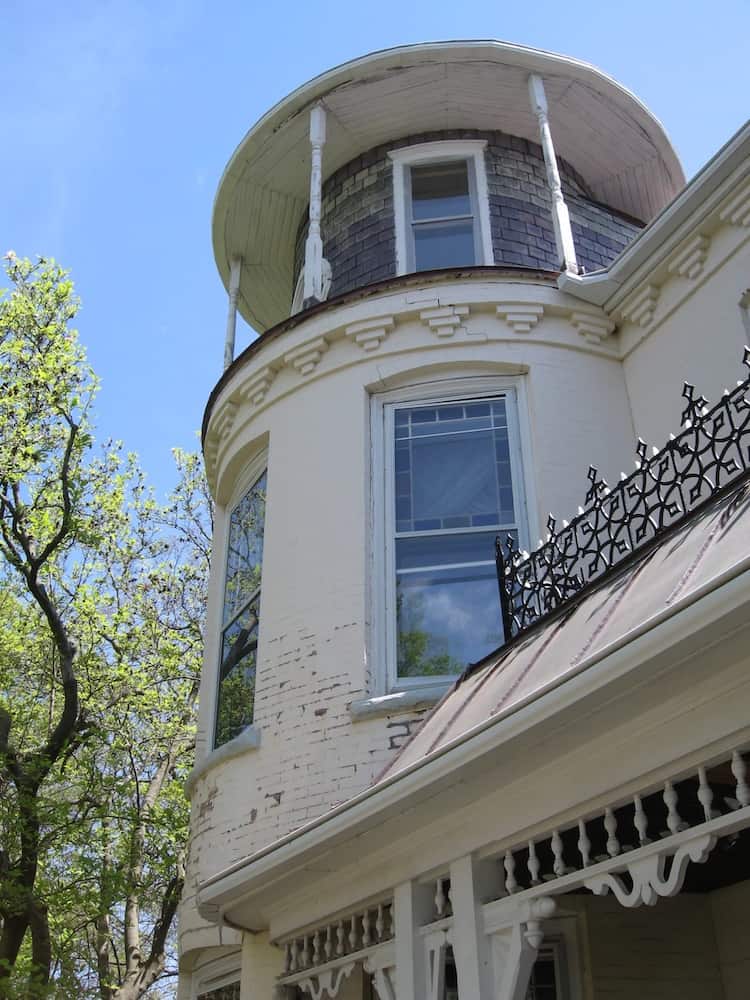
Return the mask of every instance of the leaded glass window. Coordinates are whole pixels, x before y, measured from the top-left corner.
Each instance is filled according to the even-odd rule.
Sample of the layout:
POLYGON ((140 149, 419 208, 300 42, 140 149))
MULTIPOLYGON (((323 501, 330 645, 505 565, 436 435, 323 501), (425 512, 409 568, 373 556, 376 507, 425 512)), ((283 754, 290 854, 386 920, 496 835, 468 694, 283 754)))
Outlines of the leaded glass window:
POLYGON ((253 720, 261 583, 266 493, 266 475, 265 471, 233 509, 229 521, 227 556, 223 608, 221 654, 214 744, 218 747, 240 734, 253 720))
POLYGON ((503 637, 494 554, 495 536, 510 533, 518 540, 521 515, 518 493, 518 445, 513 394, 509 392, 498 397, 393 406, 393 506, 397 677, 406 678, 456 674, 500 645, 503 637))

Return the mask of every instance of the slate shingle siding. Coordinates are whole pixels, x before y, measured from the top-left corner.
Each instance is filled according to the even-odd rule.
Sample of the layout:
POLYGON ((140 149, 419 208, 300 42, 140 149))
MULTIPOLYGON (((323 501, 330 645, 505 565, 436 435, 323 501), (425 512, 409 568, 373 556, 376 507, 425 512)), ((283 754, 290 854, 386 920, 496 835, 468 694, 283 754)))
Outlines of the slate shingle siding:
MULTIPOLYGON (((550 213, 551 201, 541 147, 527 140, 497 132, 457 130, 411 135, 370 150, 339 169, 324 182, 321 225, 325 256, 332 266, 331 297, 396 275, 392 175, 388 151, 425 142, 454 139, 487 139, 485 158, 491 227, 495 263, 558 271, 559 267, 550 213)), ((588 272, 605 266, 620 253, 642 226, 595 201, 578 173, 563 161, 559 161, 563 189, 568 206, 579 264, 588 272)), ((302 263, 307 229, 306 213, 298 230, 295 252, 295 283, 302 263)))

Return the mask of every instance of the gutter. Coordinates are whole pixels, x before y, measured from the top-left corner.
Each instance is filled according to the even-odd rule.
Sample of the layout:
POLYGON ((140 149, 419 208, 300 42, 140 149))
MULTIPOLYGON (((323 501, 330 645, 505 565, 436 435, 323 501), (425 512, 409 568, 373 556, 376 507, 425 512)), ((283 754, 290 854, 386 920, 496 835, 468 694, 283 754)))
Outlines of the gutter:
MULTIPOLYGON (((291 862, 303 852, 322 848, 326 841, 355 823, 367 821, 378 809, 397 804, 415 792, 427 786, 446 770, 444 757, 457 758, 447 766, 453 770, 497 747, 509 726, 524 708, 535 707, 543 710, 542 702, 554 691, 566 685, 598 665, 615 657, 620 660, 628 647, 639 640, 648 639, 655 653, 663 632, 668 646, 689 635, 682 622, 675 626, 673 620, 707 598, 717 595, 713 605, 707 608, 708 620, 701 628, 719 619, 721 614, 750 601, 750 554, 695 590, 632 629, 567 672, 518 702, 484 721, 428 755, 384 779, 326 813, 201 883, 198 888, 198 910, 204 918, 215 921, 223 919, 222 909, 230 904, 228 899, 218 902, 222 896, 238 897, 248 895, 247 882, 252 876, 259 878, 291 862), (670 640, 669 625, 673 625, 674 638, 670 640)), ((643 652, 636 651, 638 663, 644 662, 643 652)), ((523 731, 529 729, 528 722, 523 722, 523 731)), ((617 671, 618 665, 616 660, 611 666, 617 671)))
POLYGON ((591 304, 603 307, 609 313, 624 296, 618 294, 646 263, 655 266, 673 249, 672 238, 697 210, 702 209, 701 220, 715 208, 716 202, 729 193, 719 189, 736 172, 740 179, 750 166, 750 121, 742 126, 701 169, 686 186, 633 240, 608 268, 585 275, 563 272, 558 279, 558 288, 591 304))

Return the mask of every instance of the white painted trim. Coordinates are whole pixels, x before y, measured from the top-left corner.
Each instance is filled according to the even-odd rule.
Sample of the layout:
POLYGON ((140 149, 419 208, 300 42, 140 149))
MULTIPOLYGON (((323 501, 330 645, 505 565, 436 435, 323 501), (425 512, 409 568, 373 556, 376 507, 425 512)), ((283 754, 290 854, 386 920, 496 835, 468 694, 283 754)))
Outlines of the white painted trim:
MULTIPOLYGON (((220 532, 220 546, 216 551, 222 554, 217 600, 216 632, 213 661, 213 665, 204 662, 204 671, 208 666, 209 680, 208 690, 203 689, 209 700, 209 711, 206 717, 210 720, 205 742, 210 749, 208 755, 197 763, 188 779, 192 790, 199 775, 194 774, 205 762, 207 770, 213 766, 215 756, 224 746, 230 747, 245 734, 242 733, 221 747, 214 746, 218 706, 218 679, 224 630, 224 607, 230 524, 233 511, 243 498, 266 473, 267 477, 266 489, 268 493, 268 448, 263 448, 248 463, 243 474, 239 478, 229 501, 223 508, 220 516, 217 510, 215 517, 215 531, 220 532)), ((257 740, 254 746, 259 744, 259 731, 251 724, 248 728, 253 730, 256 736, 248 735, 248 741, 235 752, 228 751, 225 758, 216 758, 215 762, 232 757, 253 746, 253 739, 257 740)), ((258 613, 258 645, 256 649, 256 665, 260 654, 260 650, 263 594, 262 585, 258 613)), ((214 644, 207 643, 207 650, 214 644)))
POLYGON ((444 682, 409 690, 397 691, 387 694, 359 700, 352 702, 349 709, 353 721, 378 717, 432 707, 452 688, 453 680, 447 677, 444 682))
POLYGON ((225 986, 241 982, 241 951, 239 950, 228 955, 223 955, 208 962, 193 974, 191 988, 191 1000, 196 1000, 200 995, 225 986))
POLYGON ((329 841, 362 822, 372 823, 381 811, 396 804, 402 812, 409 797, 423 795, 426 788, 449 770, 458 775, 463 766, 474 766, 484 753, 513 742, 515 737, 581 699, 584 691, 590 695, 636 670, 649 670, 651 659, 693 635, 710 642, 709 630, 731 612, 748 608, 750 586, 750 556, 746 557, 606 646, 584 659, 569 674, 538 689, 518 704, 502 710, 458 736, 455 740, 387 778, 246 858, 240 860, 199 885, 199 911, 213 907, 227 908, 231 899, 249 895, 248 880, 267 879, 272 871, 276 877, 291 864, 299 871, 300 855, 323 849, 329 841))
MULTIPOLYGON (((505 395, 510 402, 507 408, 513 494, 521 548, 529 548, 531 513, 536 511, 535 494, 530 473, 532 469, 528 404, 523 377, 480 374, 439 380, 433 377, 371 396, 371 419, 370 417, 372 517, 369 536, 372 540, 372 557, 370 561, 374 581, 370 635, 371 660, 376 670, 376 686, 372 696, 362 704, 382 703, 379 696, 408 692, 412 704, 419 703, 432 694, 436 684, 434 676, 399 678, 396 672, 395 581, 395 526, 392 499, 395 487, 392 450, 393 438, 392 416, 394 407, 400 404, 431 405, 463 399, 485 398, 505 395)), ((444 682, 449 685, 457 678, 446 674, 444 682)))
POLYGON ((392 150, 387 153, 393 164, 393 197, 395 232, 396 275, 411 273, 407 218, 407 188, 405 170, 411 166, 455 160, 467 160, 471 166, 470 189, 474 189, 475 195, 472 199, 476 229, 475 245, 483 258, 475 263, 480 266, 494 264, 485 158, 484 154, 488 140, 440 140, 392 150))
POLYGON ((197 762, 184 782, 184 788, 186 795, 190 797, 199 779, 216 766, 228 760, 246 753, 259 747, 261 742, 261 730, 256 726, 251 724, 242 731, 238 736, 224 744, 211 750, 207 755, 197 762))

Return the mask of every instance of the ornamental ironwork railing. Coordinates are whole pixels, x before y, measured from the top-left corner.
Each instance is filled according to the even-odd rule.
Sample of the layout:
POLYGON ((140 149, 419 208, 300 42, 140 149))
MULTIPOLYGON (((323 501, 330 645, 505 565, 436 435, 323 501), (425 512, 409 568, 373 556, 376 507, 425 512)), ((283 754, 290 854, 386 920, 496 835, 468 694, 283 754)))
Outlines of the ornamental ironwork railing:
POLYGON ((709 401, 686 382, 682 394, 686 402, 681 421, 683 430, 649 456, 647 443, 639 439, 636 451, 636 469, 611 489, 592 465, 587 475, 590 483, 583 507, 570 523, 564 521, 558 531, 556 519, 550 514, 547 523, 548 539, 530 554, 518 550, 512 536, 496 541, 496 557, 502 615, 506 642, 579 595, 584 588, 676 526, 750 470, 750 350, 746 346, 742 362, 748 370, 745 378, 709 409, 709 401))

